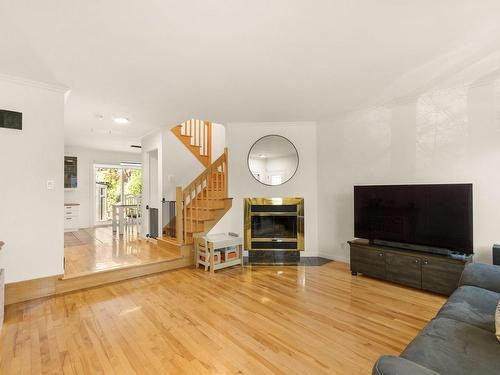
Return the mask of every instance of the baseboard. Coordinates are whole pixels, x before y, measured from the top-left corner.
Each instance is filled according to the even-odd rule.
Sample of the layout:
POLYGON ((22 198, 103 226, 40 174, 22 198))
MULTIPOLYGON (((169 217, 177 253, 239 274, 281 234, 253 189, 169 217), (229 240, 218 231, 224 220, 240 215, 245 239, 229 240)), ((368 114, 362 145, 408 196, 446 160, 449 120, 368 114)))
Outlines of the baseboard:
POLYGON ((328 259, 340 262, 349 264, 350 263, 350 259, 346 257, 328 253, 320 252, 319 251, 318 256, 328 259))
POLYGON ((64 279, 64 275, 58 275, 31 280, 12 283, 5 285, 5 305, 8 305, 44 297, 52 296, 94 287, 125 280, 167 271, 186 267, 192 265, 193 262, 191 257, 184 257, 178 259, 163 261, 140 265, 131 266, 124 268, 114 269, 67 279, 64 279))

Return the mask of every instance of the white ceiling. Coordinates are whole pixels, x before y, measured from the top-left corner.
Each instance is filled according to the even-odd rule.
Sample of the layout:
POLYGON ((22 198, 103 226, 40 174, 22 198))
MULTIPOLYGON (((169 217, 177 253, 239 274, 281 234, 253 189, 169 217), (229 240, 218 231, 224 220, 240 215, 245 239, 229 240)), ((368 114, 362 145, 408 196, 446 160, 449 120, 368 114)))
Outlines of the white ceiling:
POLYGON ((16 75, 45 82, 63 84, 71 89, 66 108, 66 143, 125 151, 143 135, 162 125, 174 124, 193 117, 223 122, 322 120, 353 109, 369 101, 406 74, 468 43, 481 39, 485 33, 497 32, 500 19, 500 2, 496 0, 325 0, 303 1, 279 0, 223 0, 219 1, 121 0, 46 0, 42 1, 0 0, 0 73, 16 75), (114 116, 126 116, 132 121, 127 125, 114 125, 110 119, 114 116), (97 120, 96 114, 104 115, 104 120, 97 120))

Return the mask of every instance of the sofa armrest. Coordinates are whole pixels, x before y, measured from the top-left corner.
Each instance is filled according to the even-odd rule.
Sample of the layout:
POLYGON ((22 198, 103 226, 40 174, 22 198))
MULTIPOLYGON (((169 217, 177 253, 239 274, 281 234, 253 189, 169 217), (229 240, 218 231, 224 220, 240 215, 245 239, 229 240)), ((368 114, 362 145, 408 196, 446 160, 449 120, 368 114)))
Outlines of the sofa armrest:
POLYGON ((404 358, 392 356, 382 356, 375 364, 372 371, 372 375, 439 375, 438 373, 432 370, 404 358))
POLYGON ((461 276, 459 284, 461 286, 463 285, 474 286, 496 292, 500 294, 500 266, 478 263, 470 263, 466 265, 466 266, 461 276))

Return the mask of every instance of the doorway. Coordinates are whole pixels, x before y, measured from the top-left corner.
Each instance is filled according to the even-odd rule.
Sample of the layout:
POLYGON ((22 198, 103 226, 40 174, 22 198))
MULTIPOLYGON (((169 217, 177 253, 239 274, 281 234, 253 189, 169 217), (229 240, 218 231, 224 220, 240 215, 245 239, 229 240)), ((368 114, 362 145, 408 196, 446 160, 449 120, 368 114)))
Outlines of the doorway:
POLYGON ((139 202, 142 195, 142 169, 138 167, 118 165, 106 165, 94 164, 95 189, 94 200, 95 205, 94 226, 110 225, 111 221, 113 205, 120 203, 126 203, 129 201, 139 202))

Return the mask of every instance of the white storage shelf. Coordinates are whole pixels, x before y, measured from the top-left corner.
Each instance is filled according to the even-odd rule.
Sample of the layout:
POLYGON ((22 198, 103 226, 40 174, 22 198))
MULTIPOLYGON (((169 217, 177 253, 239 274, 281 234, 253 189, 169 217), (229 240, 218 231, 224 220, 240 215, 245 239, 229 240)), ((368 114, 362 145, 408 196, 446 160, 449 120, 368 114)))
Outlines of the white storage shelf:
POLYGON ((216 270, 237 265, 243 266, 242 238, 225 234, 214 234, 195 239, 195 263, 196 267, 201 266, 212 273, 216 270), (233 258, 227 261, 227 254, 236 252, 236 258, 233 258), (224 261, 221 259, 224 253, 224 261))

